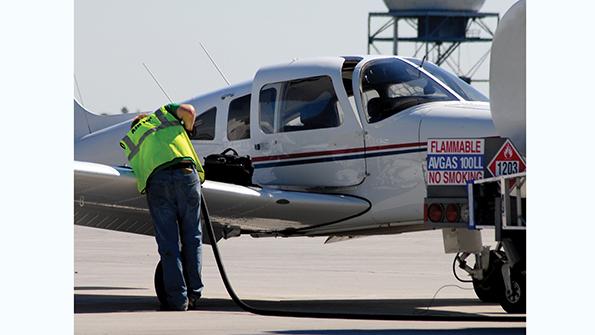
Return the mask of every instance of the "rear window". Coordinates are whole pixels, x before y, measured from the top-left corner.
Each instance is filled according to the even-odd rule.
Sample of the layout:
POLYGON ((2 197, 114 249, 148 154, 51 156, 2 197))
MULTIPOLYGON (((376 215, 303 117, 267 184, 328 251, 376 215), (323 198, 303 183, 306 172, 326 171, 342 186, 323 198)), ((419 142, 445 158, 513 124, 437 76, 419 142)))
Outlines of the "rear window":
POLYGON ((216 111, 217 111, 216 107, 213 107, 206 111, 207 112, 202 113, 196 117, 194 125, 194 130, 190 138, 193 140, 213 140, 215 137, 216 111))
POLYGON ((227 127, 227 136, 230 141, 245 139, 250 138, 250 107, 251 95, 249 94, 232 100, 229 105, 229 109, 227 127))

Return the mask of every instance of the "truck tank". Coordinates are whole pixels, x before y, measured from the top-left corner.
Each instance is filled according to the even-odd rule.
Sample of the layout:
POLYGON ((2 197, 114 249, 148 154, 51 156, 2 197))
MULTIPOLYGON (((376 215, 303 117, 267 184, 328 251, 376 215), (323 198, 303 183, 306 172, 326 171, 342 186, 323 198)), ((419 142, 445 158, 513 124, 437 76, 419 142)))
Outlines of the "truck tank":
POLYGON ((500 136, 510 138, 522 155, 526 157, 526 31, 526 2, 522 0, 513 5, 502 18, 495 33, 491 49, 490 72, 490 106, 493 122, 500 136))

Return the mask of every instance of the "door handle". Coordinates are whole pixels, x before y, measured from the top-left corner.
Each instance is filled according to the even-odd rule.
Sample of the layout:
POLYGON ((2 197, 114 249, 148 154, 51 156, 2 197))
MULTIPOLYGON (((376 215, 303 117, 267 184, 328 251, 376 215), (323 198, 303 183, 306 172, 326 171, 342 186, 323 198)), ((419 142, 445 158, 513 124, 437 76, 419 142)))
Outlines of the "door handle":
POLYGON ((268 150, 270 148, 270 144, 265 142, 261 142, 254 145, 254 149, 257 150, 268 150))

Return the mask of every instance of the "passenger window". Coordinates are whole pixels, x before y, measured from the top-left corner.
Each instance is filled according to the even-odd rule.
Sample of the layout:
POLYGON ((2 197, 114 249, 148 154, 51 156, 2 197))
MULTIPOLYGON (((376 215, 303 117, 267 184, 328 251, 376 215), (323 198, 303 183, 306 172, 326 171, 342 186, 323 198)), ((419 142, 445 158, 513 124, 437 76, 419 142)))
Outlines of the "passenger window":
POLYGON ((286 132, 337 127, 342 123, 342 112, 338 107, 338 100, 332 84, 331 78, 327 76, 321 76, 267 85, 260 92, 260 117, 261 127, 265 133, 286 132), (275 127, 275 119, 278 123, 278 127, 275 127), (274 88, 272 86, 278 87, 278 91, 274 88))
POLYGON ((231 101, 229 105, 229 109, 227 127, 227 136, 230 141, 245 139, 250 137, 250 105, 251 95, 249 94, 231 101))
POLYGON ((259 121, 260 127, 263 131, 265 133, 269 134, 274 133, 275 125, 274 119, 277 95, 277 89, 273 87, 269 87, 272 85, 267 85, 260 91, 259 108, 259 121))
POLYGON ((194 140, 213 140, 215 137, 216 111, 218 110, 214 107, 201 114, 196 117, 194 125, 194 129, 190 138, 194 140))
POLYGON ((336 107, 337 99, 330 77, 324 76, 292 81, 287 84, 282 100, 279 114, 280 126, 280 132, 286 132, 326 128, 336 127, 340 125, 340 118, 336 107))

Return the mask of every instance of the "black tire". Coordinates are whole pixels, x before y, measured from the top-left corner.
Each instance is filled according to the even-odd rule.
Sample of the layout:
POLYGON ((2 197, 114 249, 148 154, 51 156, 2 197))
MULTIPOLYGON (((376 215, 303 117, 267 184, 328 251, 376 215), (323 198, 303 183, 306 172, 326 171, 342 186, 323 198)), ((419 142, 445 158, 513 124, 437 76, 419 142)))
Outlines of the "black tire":
POLYGON ((165 306, 167 305, 166 301, 166 294, 164 286, 163 271, 163 270, 161 262, 160 260, 157 265, 155 270, 154 281, 154 285, 156 294, 161 306, 165 306))
MULTIPOLYGON (((162 308, 167 308, 167 297, 165 289, 164 284, 163 270, 161 261, 160 260, 156 266, 154 277, 154 285, 156 294, 162 308)), ((184 270, 184 278, 187 278, 186 272, 184 270)))
POLYGON ((496 303, 500 302, 502 293, 504 289, 501 268, 506 257, 503 251, 490 250, 488 269, 485 272, 482 280, 473 279, 473 287, 477 296, 482 302, 491 303, 496 303))
POLYGON ((503 309, 507 312, 513 314, 522 314, 526 313, 526 276, 520 271, 516 271, 512 270, 511 276, 512 294, 506 294, 504 288, 501 298, 500 303, 503 309))
POLYGON ((476 294, 480 301, 487 303, 496 303, 500 300, 498 288, 503 285, 496 283, 492 280, 488 281, 484 280, 479 280, 473 279, 473 288, 476 294))

